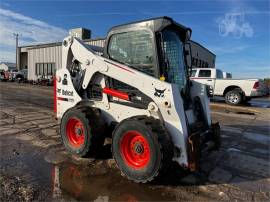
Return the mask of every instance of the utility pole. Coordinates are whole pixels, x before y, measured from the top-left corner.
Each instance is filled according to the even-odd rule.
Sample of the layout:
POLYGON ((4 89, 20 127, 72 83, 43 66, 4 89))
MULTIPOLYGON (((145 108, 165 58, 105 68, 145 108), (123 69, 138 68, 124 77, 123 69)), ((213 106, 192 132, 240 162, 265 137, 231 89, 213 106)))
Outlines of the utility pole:
POLYGON ((16 43, 16 68, 18 71, 18 58, 17 60, 18 54, 18 42, 19 34, 17 33, 13 33, 14 37, 15 35, 16 43))

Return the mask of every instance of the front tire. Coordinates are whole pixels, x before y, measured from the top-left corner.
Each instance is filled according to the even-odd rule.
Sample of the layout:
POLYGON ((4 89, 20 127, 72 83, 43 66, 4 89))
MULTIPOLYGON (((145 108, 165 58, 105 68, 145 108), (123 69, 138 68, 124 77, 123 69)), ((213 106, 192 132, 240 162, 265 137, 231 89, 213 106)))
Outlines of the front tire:
POLYGON ((241 103, 242 101, 242 96, 240 92, 241 92, 241 89, 236 89, 232 90, 226 93, 225 96, 225 102, 228 104, 233 105, 237 105, 241 103))
POLYGON ((92 154, 95 154, 99 148, 103 146, 104 140, 104 134, 105 124, 98 110, 93 108, 72 108, 65 113, 61 120, 60 129, 61 138, 63 143, 65 147, 70 153, 75 154, 81 157, 85 157, 92 154))
POLYGON ((143 183, 148 182, 153 180, 163 172, 171 162, 173 157, 173 145, 170 136, 160 121, 151 117, 139 116, 127 119, 121 122, 116 128, 113 134, 112 149, 114 158, 119 168, 126 177, 130 180, 143 183))

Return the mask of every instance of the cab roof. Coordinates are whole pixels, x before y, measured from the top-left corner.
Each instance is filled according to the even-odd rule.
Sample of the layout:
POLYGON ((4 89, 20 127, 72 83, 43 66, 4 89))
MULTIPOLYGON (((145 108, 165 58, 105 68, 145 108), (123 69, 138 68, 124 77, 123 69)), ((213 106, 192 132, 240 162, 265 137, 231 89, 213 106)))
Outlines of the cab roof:
POLYGON ((147 26, 151 28, 153 32, 156 32, 161 31, 165 28, 170 26, 171 27, 177 30, 185 35, 189 30, 191 33, 191 29, 174 21, 172 18, 166 16, 163 16, 159 17, 141 20, 123 24, 115 26, 112 27, 109 31, 109 33, 113 33, 119 31, 117 30, 122 30, 122 31, 126 29, 137 27, 147 26))

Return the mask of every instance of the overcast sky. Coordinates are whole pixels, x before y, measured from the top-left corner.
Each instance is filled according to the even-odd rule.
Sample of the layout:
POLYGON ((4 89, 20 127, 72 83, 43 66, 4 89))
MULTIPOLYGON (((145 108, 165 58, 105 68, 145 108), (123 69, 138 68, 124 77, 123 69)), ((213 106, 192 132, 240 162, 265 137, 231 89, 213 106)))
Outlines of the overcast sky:
POLYGON ((20 38, 19 45, 26 45, 36 43, 44 43, 60 41, 67 35, 70 28, 81 27, 85 27, 92 30, 92 37, 105 37, 108 29, 112 26, 132 21, 141 19, 166 15, 171 17, 178 22, 193 29, 192 39, 200 43, 209 49, 217 55, 216 67, 232 73, 234 77, 250 78, 257 77, 263 78, 270 77, 270 7, 269 0, 236 0, 232 1, 228 0, 197 0, 193 1, 183 0, 168 0, 164 1, 156 0, 114 0, 30 0, 0 0, 0 61, 4 61, 15 62, 15 41, 13 33, 20 33, 20 38))

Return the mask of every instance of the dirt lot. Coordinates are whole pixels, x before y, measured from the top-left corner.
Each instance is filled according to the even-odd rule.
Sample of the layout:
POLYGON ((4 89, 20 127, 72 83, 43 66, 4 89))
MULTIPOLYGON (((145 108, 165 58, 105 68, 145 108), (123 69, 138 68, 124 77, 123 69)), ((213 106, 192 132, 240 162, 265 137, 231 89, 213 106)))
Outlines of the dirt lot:
POLYGON ((223 142, 221 150, 205 155, 202 161, 202 167, 200 172, 191 174, 176 166, 168 171, 168 175, 159 182, 148 184, 136 184, 128 181, 122 177, 111 157, 109 144, 104 146, 104 154, 98 159, 80 159, 65 152, 59 136, 59 128, 53 113, 53 96, 52 87, 33 86, 26 84, 0 83, 1 95, 0 104, 1 108, 0 155, 1 173, 0 180, 1 186, 0 201, 64 200, 127 201, 238 201, 270 201, 270 163, 269 159, 270 131, 270 99, 252 101, 250 106, 240 107, 229 107, 220 101, 212 104, 212 116, 214 121, 219 121, 221 125, 223 142))

